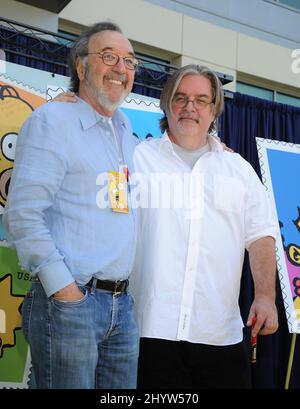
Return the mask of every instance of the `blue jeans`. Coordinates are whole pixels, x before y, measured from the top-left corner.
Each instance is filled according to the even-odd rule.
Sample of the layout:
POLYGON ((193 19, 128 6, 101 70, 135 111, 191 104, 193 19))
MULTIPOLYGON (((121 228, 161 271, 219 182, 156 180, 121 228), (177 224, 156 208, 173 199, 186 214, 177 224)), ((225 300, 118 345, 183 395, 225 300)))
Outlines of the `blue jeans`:
POLYGON ((65 302, 57 301, 53 297, 47 298, 42 286, 38 280, 33 279, 31 290, 25 298, 22 309, 22 327, 24 335, 30 345, 33 369, 38 388, 71 389, 95 389, 135 388, 136 386, 139 339, 137 327, 133 314, 133 301, 131 296, 127 291, 115 295, 111 292, 92 288, 80 287, 85 295, 83 299, 73 302, 65 302))

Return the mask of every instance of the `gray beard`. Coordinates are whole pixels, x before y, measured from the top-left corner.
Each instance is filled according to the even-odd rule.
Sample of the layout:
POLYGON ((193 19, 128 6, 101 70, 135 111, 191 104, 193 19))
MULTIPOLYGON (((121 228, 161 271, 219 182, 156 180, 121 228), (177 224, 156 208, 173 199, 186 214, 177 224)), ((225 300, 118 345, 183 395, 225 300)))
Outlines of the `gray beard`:
POLYGON ((97 101, 105 110, 110 111, 114 111, 120 106, 127 95, 128 93, 124 90, 121 95, 118 101, 112 102, 107 96, 104 91, 95 89, 96 88, 89 86, 90 90, 93 96, 97 101))
POLYGON ((99 104, 101 106, 106 110, 109 111, 115 111, 122 103, 124 99, 125 99, 129 92, 128 93, 125 89, 122 93, 118 101, 112 102, 107 96, 103 90, 99 89, 98 89, 90 83, 89 78, 89 66, 86 61, 84 64, 85 69, 84 78, 84 79, 88 88, 95 99, 99 104))
POLYGON ((129 93, 128 92, 124 90, 121 95, 118 101, 113 102, 109 99, 105 93, 105 92, 100 89, 95 88, 90 82, 89 79, 89 67, 87 63, 85 66, 85 73, 84 78, 85 82, 91 93, 95 99, 98 103, 100 105, 107 111, 115 111, 122 103, 129 93))

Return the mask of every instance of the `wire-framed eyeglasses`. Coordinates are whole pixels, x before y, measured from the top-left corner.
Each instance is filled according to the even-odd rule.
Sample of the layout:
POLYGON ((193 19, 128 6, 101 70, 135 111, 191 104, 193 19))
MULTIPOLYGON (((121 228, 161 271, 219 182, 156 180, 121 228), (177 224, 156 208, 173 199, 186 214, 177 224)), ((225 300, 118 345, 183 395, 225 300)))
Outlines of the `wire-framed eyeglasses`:
POLYGON ((139 64, 139 60, 136 58, 132 56, 122 57, 112 52, 108 51, 103 51, 105 52, 91 52, 86 54, 97 55, 102 59, 103 63, 109 66, 114 66, 119 63, 120 58, 122 58, 126 67, 127 68, 131 70, 136 70, 139 64))
POLYGON ((208 105, 213 104, 213 102, 209 102, 200 97, 196 97, 192 100, 186 95, 175 95, 172 102, 173 106, 177 108, 184 108, 189 104, 187 103, 192 102, 196 110, 201 110, 205 109, 208 105))

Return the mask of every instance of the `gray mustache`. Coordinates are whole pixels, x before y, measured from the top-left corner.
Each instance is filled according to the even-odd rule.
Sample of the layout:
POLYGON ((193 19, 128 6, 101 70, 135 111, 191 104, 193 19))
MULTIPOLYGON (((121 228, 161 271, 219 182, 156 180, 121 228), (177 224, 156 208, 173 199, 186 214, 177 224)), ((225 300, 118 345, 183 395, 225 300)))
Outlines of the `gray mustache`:
POLYGON ((181 116, 180 118, 179 116, 179 121, 183 119, 189 119, 194 120, 198 125, 199 123, 199 119, 191 117, 185 116, 181 116))

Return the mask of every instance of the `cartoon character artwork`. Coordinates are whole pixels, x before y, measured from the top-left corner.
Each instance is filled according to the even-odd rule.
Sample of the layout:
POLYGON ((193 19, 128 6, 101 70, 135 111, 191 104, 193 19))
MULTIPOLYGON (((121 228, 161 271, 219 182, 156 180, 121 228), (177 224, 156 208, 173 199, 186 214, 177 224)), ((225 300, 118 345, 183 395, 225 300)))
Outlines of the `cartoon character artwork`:
POLYGON ((0 257, 1 261, 0 278, 0 387, 11 388, 28 388, 28 383, 30 375, 30 369, 31 365, 29 348, 21 330, 21 308, 24 296, 30 287, 30 278, 29 273, 20 268, 17 256, 15 250, 10 248, 0 246, 0 257))
POLYGON ((296 230, 294 231, 297 232, 299 237, 291 237, 291 235, 288 228, 286 228, 282 222, 281 224, 281 230, 285 232, 282 236, 282 240, 286 263, 289 274, 290 281, 290 285, 292 290, 292 294, 295 311, 299 320, 300 320, 300 207, 296 206, 295 213, 297 212, 297 216, 292 222, 292 226, 289 227, 296 230))
POLYGON ((28 102, 21 98, 17 90, 13 87, 9 85, 2 85, 0 88, 0 136, 1 140, 0 173, 0 212, 4 207, 6 202, 9 184, 11 176, 13 165, 17 136, 22 125, 26 119, 33 110, 33 107, 28 102))
POLYGON ((2 226, 2 215, 4 207, 6 203, 9 185, 13 167, 16 143, 18 134, 21 127, 24 122, 34 109, 46 101, 44 99, 20 88, 1 81, 0 82, 0 165, 0 241, 5 240, 5 233, 2 226))
POLYGON ((280 234, 277 243, 277 266, 289 330, 292 333, 300 333, 300 201, 299 190, 296 181, 300 174, 300 146, 295 144, 289 144, 282 142, 259 138, 257 138, 257 144, 263 181, 268 191, 273 208, 279 222, 280 234))
POLYGON ((129 119, 132 125, 133 129, 133 134, 138 138, 143 140, 150 139, 161 136, 161 132, 159 126, 159 120, 163 117, 163 113, 159 107, 159 101, 155 99, 151 98, 148 100, 142 100, 138 98, 133 98, 128 96, 125 100, 121 106, 121 109, 126 115, 129 119))
POLYGON ((18 136, 21 126, 35 108, 45 102, 44 98, 17 85, 12 82, 2 82, 0 74, 0 387, 19 388, 27 388, 30 375, 31 362, 29 349, 21 330, 21 307, 24 297, 30 286, 30 275, 19 264, 15 249, 8 247, 5 232, 2 225, 2 216, 6 201, 14 163, 15 151, 18 136))

